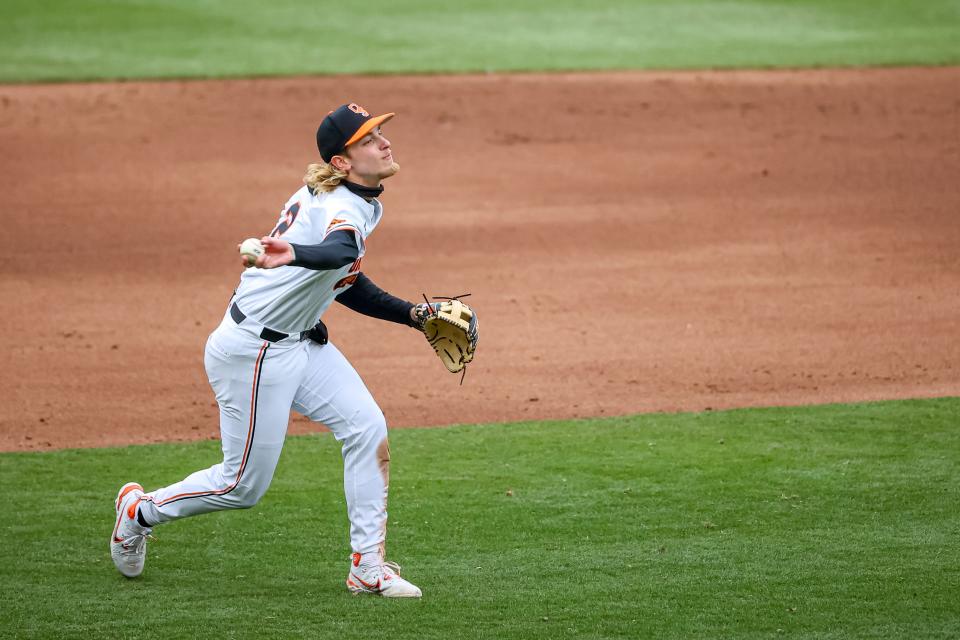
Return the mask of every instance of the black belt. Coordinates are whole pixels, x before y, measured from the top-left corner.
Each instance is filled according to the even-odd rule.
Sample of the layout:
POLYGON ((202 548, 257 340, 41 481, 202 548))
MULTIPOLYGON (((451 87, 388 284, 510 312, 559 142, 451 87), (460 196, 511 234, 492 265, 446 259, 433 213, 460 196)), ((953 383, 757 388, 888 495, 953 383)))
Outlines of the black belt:
MULTIPOLYGON (((261 338, 270 342, 276 342, 288 338, 291 334, 284 333, 272 330, 268 328, 264 327, 259 334, 261 338)), ((238 307, 236 303, 233 303, 230 307, 230 314, 232 319, 239 325, 247 318, 238 307)), ((301 333, 300 338, 303 339, 303 334, 301 333)))

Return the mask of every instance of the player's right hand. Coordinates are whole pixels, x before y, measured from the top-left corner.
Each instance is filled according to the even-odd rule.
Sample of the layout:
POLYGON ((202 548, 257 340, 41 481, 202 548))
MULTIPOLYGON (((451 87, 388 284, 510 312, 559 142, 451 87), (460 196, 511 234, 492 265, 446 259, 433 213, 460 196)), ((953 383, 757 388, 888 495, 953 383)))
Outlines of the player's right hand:
POLYGON ((256 259, 254 266, 265 269, 271 269, 290 264, 294 259, 294 251, 290 244, 284 240, 267 236, 260 239, 264 249, 264 253, 256 259))

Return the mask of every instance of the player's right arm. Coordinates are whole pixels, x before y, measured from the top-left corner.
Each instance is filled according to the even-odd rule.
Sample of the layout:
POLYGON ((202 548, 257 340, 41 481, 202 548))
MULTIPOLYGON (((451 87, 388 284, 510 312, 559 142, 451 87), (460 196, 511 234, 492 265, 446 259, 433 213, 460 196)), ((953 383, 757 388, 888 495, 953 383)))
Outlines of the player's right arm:
POLYGON ((276 268, 282 266, 296 266, 314 270, 329 270, 338 269, 355 261, 359 256, 359 250, 352 228, 330 232, 321 243, 312 245, 291 243, 278 237, 265 237, 261 239, 264 250, 264 254, 258 257, 255 266, 266 269, 276 268))

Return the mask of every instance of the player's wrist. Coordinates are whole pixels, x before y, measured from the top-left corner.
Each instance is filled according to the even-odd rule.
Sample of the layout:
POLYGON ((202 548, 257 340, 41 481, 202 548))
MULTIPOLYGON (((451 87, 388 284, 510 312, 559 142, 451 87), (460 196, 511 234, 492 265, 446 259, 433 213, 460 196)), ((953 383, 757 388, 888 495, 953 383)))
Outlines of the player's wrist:
POLYGON ((409 313, 411 320, 411 326, 422 332, 427 320, 436 315, 437 303, 419 303, 412 306, 409 313))

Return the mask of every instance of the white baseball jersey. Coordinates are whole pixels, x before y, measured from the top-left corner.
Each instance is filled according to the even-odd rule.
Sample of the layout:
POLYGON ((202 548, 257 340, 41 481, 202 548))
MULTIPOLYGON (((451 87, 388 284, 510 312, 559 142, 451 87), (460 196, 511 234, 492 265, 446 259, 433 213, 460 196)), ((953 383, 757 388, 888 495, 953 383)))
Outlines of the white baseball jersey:
POLYGON ((367 201, 341 185, 331 192, 313 195, 306 185, 296 192, 287 202, 271 235, 295 244, 314 245, 321 243, 329 233, 338 230, 353 230, 359 248, 359 257, 353 263, 334 270, 313 270, 301 267, 288 266, 274 269, 249 268, 242 274, 234 302, 247 317, 272 330, 292 334, 312 328, 337 295, 351 286, 360 271, 360 264, 365 252, 365 241, 382 218, 382 206, 378 200, 367 201))
POLYGON ((247 318, 238 324, 228 311, 206 343, 204 363, 209 381, 219 405, 223 462, 189 474, 181 481, 143 495, 139 503, 140 514, 153 525, 214 511, 250 507, 257 503, 270 486, 284 442, 291 409, 329 427, 343 447, 344 486, 353 552, 382 558, 386 536, 389 477, 389 451, 385 417, 354 368, 332 343, 320 344, 312 340, 300 340, 297 333, 312 327, 337 294, 347 289, 357 277, 366 239, 382 217, 379 201, 368 202, 343 187, 314 197, 305 186, 289 199, 272 235, 302 245, 317 245, 333 230, 354 229, 360 257, 351 264, 331 271, 288 266, 267 270, 251 268, 244 271, 234 301, 247 318), (291 336, 275 341, 261 336, 262 326, 291 336))

